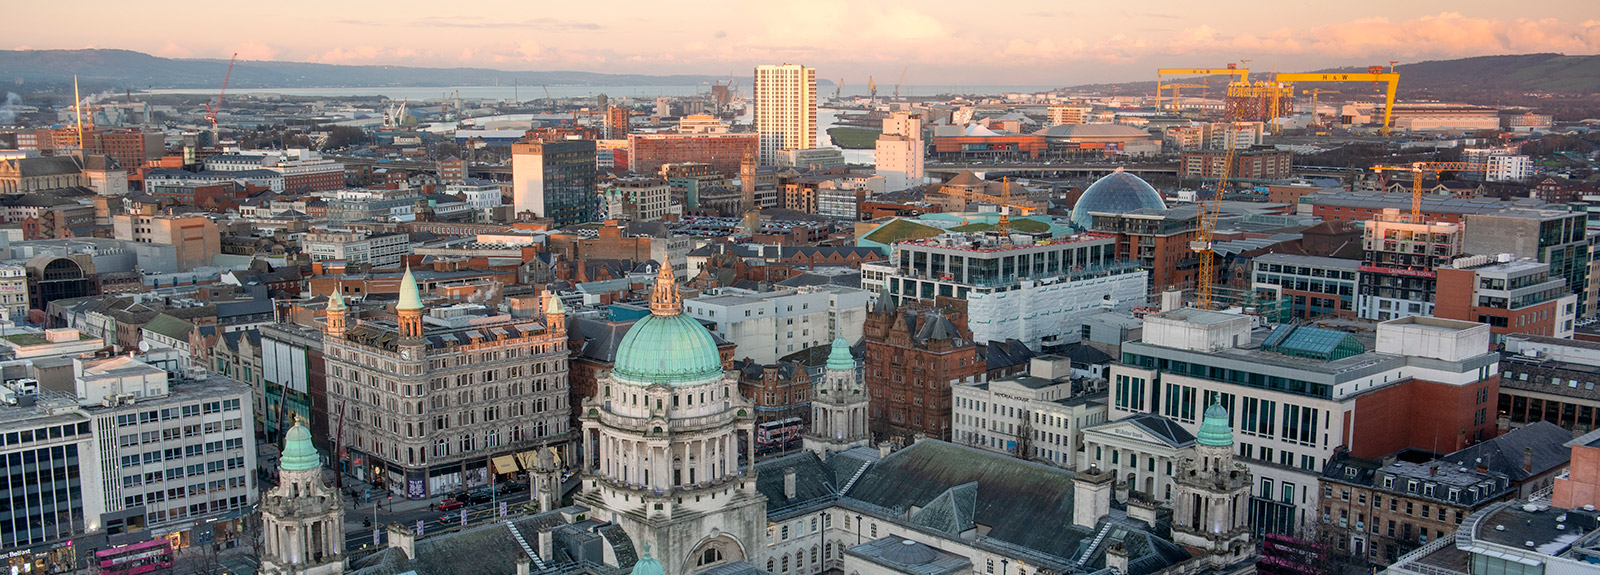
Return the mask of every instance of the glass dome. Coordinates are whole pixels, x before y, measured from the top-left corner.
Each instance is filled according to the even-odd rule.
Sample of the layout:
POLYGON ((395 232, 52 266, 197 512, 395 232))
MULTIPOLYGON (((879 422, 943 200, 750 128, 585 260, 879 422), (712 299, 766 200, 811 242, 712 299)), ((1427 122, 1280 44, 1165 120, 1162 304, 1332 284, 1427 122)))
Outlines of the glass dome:
POLYGON ((1089 187, 1080 198, 1073 209, 1070 220, 1081 229, 1089 229, 1092 222, 1091 212, 1123 213, 1146 208, 1165 209, 1166 205, 1157 191, 1142 179, 1132 174, 1118 170, 1098 180, 1089 187))

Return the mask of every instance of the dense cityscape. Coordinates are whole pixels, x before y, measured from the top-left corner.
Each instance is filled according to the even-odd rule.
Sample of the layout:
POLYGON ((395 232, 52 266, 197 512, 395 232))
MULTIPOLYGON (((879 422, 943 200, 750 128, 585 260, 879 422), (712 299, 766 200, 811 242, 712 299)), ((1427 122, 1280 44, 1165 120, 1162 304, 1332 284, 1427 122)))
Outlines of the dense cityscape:
MULTIPOLYGON (((249 58, 160 58, 124 51, 18 49, 0 53, 0 76, 14 77, 0 114, 0 549, 10 575, 1358 575, 1600 574, 1600 108, 1599 57, 1537 54, 1423 62, 1363 62, 1292 72, 1241 57, 1198 68, 1190 57, 1136 71, 1140 81, 1031 89, 906 83, 910 62, 854 79, 822 66, 774 61, 699 80, 634 75, 592 82, 302 85, 249 58), (1495 65, 1555 87, 1513 87, 1486 71, 1495 65)), ((310 72, 365 78, 393 71, 327 66, 310 72)), ((443 79, 494 70, 449 69, 443 79)))

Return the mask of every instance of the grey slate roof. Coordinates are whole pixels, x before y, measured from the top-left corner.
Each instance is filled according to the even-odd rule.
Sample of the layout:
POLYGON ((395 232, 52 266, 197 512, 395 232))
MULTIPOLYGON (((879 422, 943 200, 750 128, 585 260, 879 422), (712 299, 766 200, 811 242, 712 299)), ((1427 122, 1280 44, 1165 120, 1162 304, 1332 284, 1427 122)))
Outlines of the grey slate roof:
POLYGON ((990 527, 987 537, 1022 546, 1062 558, 1074 556, 1083 540, 1090 536, 1088 530, 1072 524, 1074 488, 1072 474, 1061 469, 988 451, 935 440, 924 440, 890 455, 868 469, 847 494, 851 498, 880 507, 903 512, 915 507, 925 507, 954 487, 976 482, 972 519, 975 524, 990 527))
POLYGON ((1443 459, 1463 467, 1473 468, 1479 460, 1483 461, 1491 471, 1502 473, 1511 478, 1513 483, 1518 483, 1567 464, 1571 458, 1571 448, 1565 445, 1574 438, 1572 432, 1548 422, 1541 421, 1534 423, 1447 455, 1443 459), (1532 459, 1531 470, 1525 470, 1523 466, 1525 449, 1531 449, 1532 459))
POLYGON ((1105 422, 1089 426, 1084 429, 1091 429, 1124 424, 1132 424, 1156 437, 1172 447, 1180 448, 1193 444, 1195 440, 1195 436, 1174 422, 1162 416, 1148 413, 1143 413, 1120 419, 1105 422))
POLYGON ((566 524, 560 510, 514 519, 508 523, 490 523, 457 532, 425 538, 414 542, 415 558, 407 558, 404 552, 396 548, 388 548, 356 561, 347 572, 356 575, 397 575, 413 571, 417 575, 480 575, 486 573, 515 573, 517 560, 528 555, 510 532, 511 527, 517 529, 526 541, 536 541, 538 531, 566 524))

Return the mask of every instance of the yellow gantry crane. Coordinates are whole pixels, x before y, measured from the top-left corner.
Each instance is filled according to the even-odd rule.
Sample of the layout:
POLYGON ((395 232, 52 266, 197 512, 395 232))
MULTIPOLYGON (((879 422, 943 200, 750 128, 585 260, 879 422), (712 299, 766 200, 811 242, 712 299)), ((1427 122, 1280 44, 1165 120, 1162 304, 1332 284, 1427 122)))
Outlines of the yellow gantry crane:
MULTIPOLYGON (((1158 102, 1161 100, 1159 92, 1162 90, 1170 89, 1171 93, 1172 107, 1174 112, 1180 111, 1178 107, 1181 105, 1181 94, 1180 90, 1186 88, 1196 88, 1204 90, 1209 88, 1207 84, 1184 83, 1171 83, 1158 86, 1158 102)), ((1161 111, 1158 104, 1157 112, 1161 111)))
POLYGON ((1416 162, 1410 165, 1377 165, 1370 168, 1381 175, 1385 171, 1412 172, 1412 202, 1411 217, 1414 222, 1422 223, 1420 206, 1423 193, 1423 172, 1432 172, 1436 176, 1441 173, 1449 171, 1481 171, 1485 169, 1485 165, 1480 163, 1462 162, 1416 162))
POLYGON ((1249 82, 1249 69, 1240 67, 1236 64, 1229 64, 1223 69, 1204 68, 1199 69, 1183 68, 1162 68, 1157 70, 1157 100, 1156 107, 1158 111, 1162 109, 1162 99, 1161 92, 1163 88, 1163 78, 1169 76, 1188 76, 1201 75, 1208 76, 1219 75, 1234 76, 1238 77, 1238 82, 1249 82))
POLYGON ((1397 72, 1383 72, 1383 66, 1370 66, 1367 73, 1281 73, 1275 75, 1275 80, 1280 83, 1321 82, 1382 82, 1386 84, 1385 104, 1383 122, 1380 133, 1386 135, 1390 132, 1392 117, 1399 77, 1397 72))

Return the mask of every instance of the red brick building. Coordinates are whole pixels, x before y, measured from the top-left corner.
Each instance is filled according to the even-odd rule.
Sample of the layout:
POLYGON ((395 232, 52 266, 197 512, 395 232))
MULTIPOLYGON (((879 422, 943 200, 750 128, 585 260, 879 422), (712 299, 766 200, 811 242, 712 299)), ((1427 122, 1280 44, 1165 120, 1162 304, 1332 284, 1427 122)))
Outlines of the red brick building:
POLYGON ((754 133, 713 133, 691 134, 662 133, 658 134, 628 134, 631 151, 628 155, 631 172, 655 174, 662 164, 691 163, 709 164, 723 174, 739 174, 740 163, 747 154, 752 155, 759 153, 759 135, 754 133))
POLYGON ((987 366, 980 358, 967 325, 965 301, 941 297, 934 301, 916 300, 898 307, 890 303, 868 314, 865 327, 865 384, 870 396, 870 424, 875 438, 906 441, 916 434, 950 441, 952 424, 951 381, 975 381, 983 376, 987 366))
POLYGON ((1523 334, 1565 338, 1572 337, 1578 297, 1568 289, 1561 277, 1551 277, 1548 264, 1530 260, 1499 262, 1489 255, 1459 258, 1452 266, 1437 268, 1436 301, 1433 313, 1435 317, 1485 323, 1491 327, 1491 345, 1503 344, 1507 334, 1523 334))

